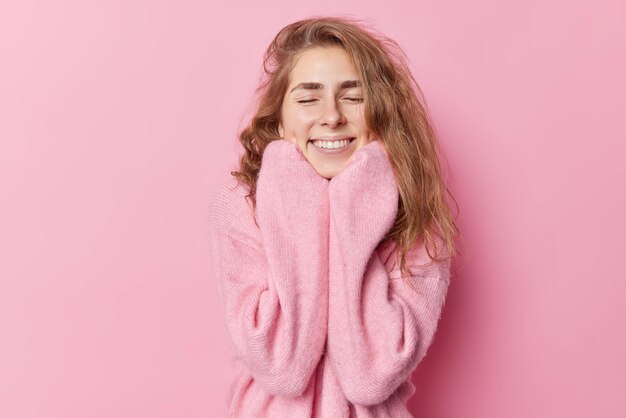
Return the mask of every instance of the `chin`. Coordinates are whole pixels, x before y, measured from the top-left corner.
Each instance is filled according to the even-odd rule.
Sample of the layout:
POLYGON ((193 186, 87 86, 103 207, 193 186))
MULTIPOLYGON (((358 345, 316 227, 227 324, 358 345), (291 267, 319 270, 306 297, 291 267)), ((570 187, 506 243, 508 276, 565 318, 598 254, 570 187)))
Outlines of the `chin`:
POLYGON ((339 174, 340 170, 338 169, 333 169, 329 170, 329 169, 322 170, 318 170, 316 169, 319 175, 329 180, 338 174, 339 174))

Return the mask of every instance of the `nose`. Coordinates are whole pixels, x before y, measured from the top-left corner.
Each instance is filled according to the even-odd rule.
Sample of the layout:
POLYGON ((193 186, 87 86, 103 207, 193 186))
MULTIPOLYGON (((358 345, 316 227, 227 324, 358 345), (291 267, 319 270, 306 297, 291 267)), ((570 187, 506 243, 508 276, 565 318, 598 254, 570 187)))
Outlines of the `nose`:
POLYGON ((338 126, 345 123, 345 118, 343 114, 338 107, 335 100, 328 100, 322 109, 322 113, 320 117, 320 124, 324 126, 329 126, 333 127, 338 126))

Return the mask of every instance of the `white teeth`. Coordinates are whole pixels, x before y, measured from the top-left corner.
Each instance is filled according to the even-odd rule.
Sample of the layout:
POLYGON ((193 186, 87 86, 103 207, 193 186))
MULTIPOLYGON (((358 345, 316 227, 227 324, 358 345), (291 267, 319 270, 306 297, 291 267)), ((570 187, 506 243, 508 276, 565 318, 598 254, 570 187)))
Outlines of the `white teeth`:
POLYGON ((346 146, 350 143, 351 140, 342 140, 338 141, 312 141, 315 146, 319 148, 329 149, 333 149, 342 148, 346 146))

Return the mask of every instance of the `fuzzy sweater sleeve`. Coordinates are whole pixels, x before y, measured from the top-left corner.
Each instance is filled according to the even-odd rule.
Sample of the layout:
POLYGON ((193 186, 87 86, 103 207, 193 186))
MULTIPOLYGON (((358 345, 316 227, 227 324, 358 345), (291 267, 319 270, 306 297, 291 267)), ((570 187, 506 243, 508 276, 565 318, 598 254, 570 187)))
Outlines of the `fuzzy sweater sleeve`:
POLYGON ((221 300, 233 349, 249 370, 252 376, 264 386, 269 393, 282 396, 298 396, 304 392, 324 350, 327 332, 328 276, 328 180, 318 175, 294 144, 285 140, 275 140, 268 145, 264 152, 256 190, 258 230, 257 240, 246 225, 246 214, 219 197, 211 208, 214 226, 212 238, 214 266, 221 300))
POLYGON ((417 265, 429 262, 423 247, 414 247, 408 255, 408 264, 414 273, 410 280, 419 288, 417 292, 400 278, 399 264, 394 257, 381 256, 377 248, 394 223, 397 213, 399 195, 395 178, 384 145, 376 139, 358 150, 340 173, 331 179, 329 187, 330 207, 330 234, 328 355, 333 369, 348 400, 355 404, 374 405, 384 401, 406 380, 424 355, 433 338, 449 283, 449 262, 435 263, 425 267, 417 265))

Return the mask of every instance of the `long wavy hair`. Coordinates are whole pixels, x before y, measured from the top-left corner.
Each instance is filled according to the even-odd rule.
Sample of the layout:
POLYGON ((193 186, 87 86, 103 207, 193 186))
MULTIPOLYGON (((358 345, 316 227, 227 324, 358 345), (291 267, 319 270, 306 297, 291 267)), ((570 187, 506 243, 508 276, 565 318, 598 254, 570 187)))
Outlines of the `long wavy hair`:
POLYGON ((407 66, 405 53, 396 42, 374 31, 366 24, 352 17, 326 16, 314 16, 288 25, 279 31, 265 52, 262 77, 255 92, 257 108, 249 123, 238 135, 245 150, 239 162, 239 170, 229 173, 248 186, 253 209, 256 215, 256 183, 266 145, 280 137, 278 129, 284 97, 290 81, 290 74, 298 54, 315 47, 341 47, 347 52, 362 82, 367 126, 383 143, 387 149, 398 185, 400 197, 396 222, 382 241, 394 245, 400 256, 401 277, 415 289, 406 278, 412 275, 406 260, 407 253, 416 245, 424 244, 431 262, 448 260, 456 254, 454 239, 459 233, 446 200, 446 192, 451 196, 458 210, 458 205, 448 190, 442 177, 438 156, 438 143, 421 90, 407 66))

